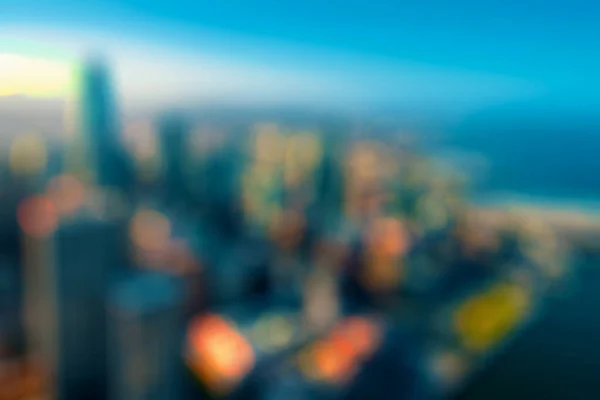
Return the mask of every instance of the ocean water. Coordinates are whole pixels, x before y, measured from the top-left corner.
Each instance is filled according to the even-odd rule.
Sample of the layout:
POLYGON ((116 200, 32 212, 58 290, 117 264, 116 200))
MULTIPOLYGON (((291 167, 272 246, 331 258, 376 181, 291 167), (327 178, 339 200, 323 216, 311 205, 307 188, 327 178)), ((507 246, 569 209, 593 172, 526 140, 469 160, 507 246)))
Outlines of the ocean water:
POLYGON ((600 259, 581 266, 582 272, 569 296, 549 300, 544 313, 541 318, 511 344, 478 375, 473 380, 457 398, 467 400, 533 399, 554 400, 590 400, 600 398, 600 382, 597 375, 600 370, 600 295, 600 259))
MULTIPOLYGON (((475 188, 472 194, 476 201, 503 203, 524 203, 562 209, 577 209, 595 213, 600 212, 600 130, 592 127, 571 127, 566 123, 562 126, 530 127, 526 129, 510 129, 491 126, 486 130, 460 132, 450 137, 433 151, 453 155, 461 166, 475 175, 475 188)), ((475 378, 457 398, 469 400, 520 399, 592 400, 600 398, 600 293, 600 259, 588 259, 578 275, 569 294, 557 299, 550 299, 542 317, 475 378)))
POLYGON ((434 154, 443 154, 446 158, 451 158, 474 179, 473 194, 476 198, 494 199, 498 201, 505 199, 513 201, 520 200, 530 202, 559 202, 571 207, 597 208, 600 204, 600 126, 587 126, 579 128, 545 126, 513 129, 506 125, 502 128, 492 125, 476 130, 470 129, 450 135, 431 149, 434 154))

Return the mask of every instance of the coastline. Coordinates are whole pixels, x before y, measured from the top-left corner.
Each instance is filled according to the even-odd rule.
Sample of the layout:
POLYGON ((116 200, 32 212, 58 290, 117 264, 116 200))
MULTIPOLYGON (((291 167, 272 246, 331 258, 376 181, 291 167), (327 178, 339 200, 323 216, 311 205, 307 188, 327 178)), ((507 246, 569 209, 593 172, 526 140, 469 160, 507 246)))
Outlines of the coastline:
POLYGON ((481 197, 473 200, 472 203, 475 207, 478 218, 486 223, 494 224, 510 218, 516 218, 523 221, 537 224, 541 223, 551 228, 571 244, 583 250, 600 253, 600 201, 592 201, 585 199, 569 199, 538 197, 523 195, 511 195, 505 196, 481 197))

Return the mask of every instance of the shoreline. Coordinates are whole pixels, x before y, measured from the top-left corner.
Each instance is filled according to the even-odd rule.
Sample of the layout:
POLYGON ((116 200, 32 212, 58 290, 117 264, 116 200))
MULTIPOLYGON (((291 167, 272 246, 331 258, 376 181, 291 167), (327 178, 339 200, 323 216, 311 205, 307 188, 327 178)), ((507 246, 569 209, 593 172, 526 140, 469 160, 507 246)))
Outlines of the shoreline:
POLYGON ((568 242, 578 248, 600 254, 600 202, 595 203, 587 201, 569 200, 546 198, 538 198, 527 196, 513 196, 505 197, 499 196, 494 199, 489 199, 485 201, 476 201, 472 202, 475 208, 478 219, 490 224, 502 223, 508 218, 516 218, 528 223, 547 225, 568 242))

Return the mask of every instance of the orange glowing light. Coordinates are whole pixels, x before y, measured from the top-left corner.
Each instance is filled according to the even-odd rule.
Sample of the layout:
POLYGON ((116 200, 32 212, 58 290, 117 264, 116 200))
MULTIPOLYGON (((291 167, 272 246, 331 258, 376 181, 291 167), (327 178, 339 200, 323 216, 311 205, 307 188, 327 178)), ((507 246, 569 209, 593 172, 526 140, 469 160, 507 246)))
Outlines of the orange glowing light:
POLYGON ((169 243, 171 232, 171 226, 170 222, 165 216, 158 212, 151 210, 141 210, 136 213, 131 222, 130 227, 130 233, 132 241, 136 246, 145 251, 162 251, 166 249, 169 243))
POLYGON ((51 180, 47 187, 46 191, 50 199, 54 204, 58 213, 63 216, 70 215, 78 211, 85 201, 85 186, 74 176, 66 174, 58 176, 51 180))
POLYGON ((188 333, 188 340, 195 352, 194 356, 201 372, 211 370, 211 376, 202 376, 202 378, 210 378, 215 386, 232 386, 238 383, 253 368, 255 361, 253 349, 243 336, 219 316, 209 315, 193 322, 188 333))
POLYGON ((25 361, 20 360, 11 362, 0 374, 0 400, 14 400, 34 398, 43 398, 48 389, 46 377, 43 372, 35 365, 31 365, 25 361))
POLYGON ((328 337, 315 344, 312 350, 312 356, 318 377, 323 380, 334 383, 340 383, 346 381, 352 377, 358 369, 360 362, 372 354, 379 345, 381 336, 380 328, 375 324, 363 318, 357 317, 351 317, 341 322, 336 326, 328 337))
POLYGON ((408 249, 410 244, 410 240, 409 235, 402 221, 398 219, 389 217, 382 217, 374 220, 368 230, 366 236, 366 242, 368 250, 371 254, 384 258, 395 258, 404 255, 408 249))
POLYGON ((379 345, 381 337, 381 330, 379 326, 366 319, 358 317, 350 317, 342 322, 341 329, 345 336, 352 344, 358 357, 368 357, 374 352, 379 345))
POLYGON ((318 375, 322 380, 333 383, 340 383, 348 380, 354 374, 356 367, 353 361, 352 354, 347 352, 347 343, 342 341, 330 340, 322 341, 316 344, 313 349, 313 354, 315 366, 318 371, 318 375))
POLYGON ((58 214, 55 206, 46 196, 32 196, 22 201, 17 210, 17 220, 23 232, 30 236, 39 238, 48 237, 55 231, 58 225, 58 214))

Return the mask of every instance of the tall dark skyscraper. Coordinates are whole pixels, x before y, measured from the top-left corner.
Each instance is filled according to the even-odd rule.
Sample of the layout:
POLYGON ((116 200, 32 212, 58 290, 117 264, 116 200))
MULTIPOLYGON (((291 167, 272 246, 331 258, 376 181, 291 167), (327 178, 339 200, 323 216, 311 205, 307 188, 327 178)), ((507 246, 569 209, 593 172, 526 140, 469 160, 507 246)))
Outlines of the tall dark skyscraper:
MULTIPOLYGON (((16 179, 11 179, 6 177, 7 171, 3 171, 0 166, 0 174, 3 178, 3 189, 0 198, 0 264, 2 264, 0 275, 0 292, 5 289, 7 293, 12 292, 10 302, 20 303, 20 279, 18 266, 21 262, 21 248, 22 244, 21 235, 16 216, 16 211, 20 200, 25 197, 27 188, 23 187, 16 179)), ((7 302, 0 302, 0 311, 9 303, 7 302)))
POLYGON ((110 279, 122 269, 126 259, 126 242, 122 236, 123 232, 119 223, 86 218, 59 227, 54 237, 53 255, 55 276, 57 331, 57 375, 58 399, 85 399, 103 398, 106 385, 106 324, 105 299, 110 279))
POLYGON ((121 143, 118 112, 108 69, 100 59, 93 59, 83 65, 81 75, 81 99, 82 127, 88 141, 89 156, 92 161, 97 185, 126 190, 130 187, 132 175, 132 165, 121 143))

